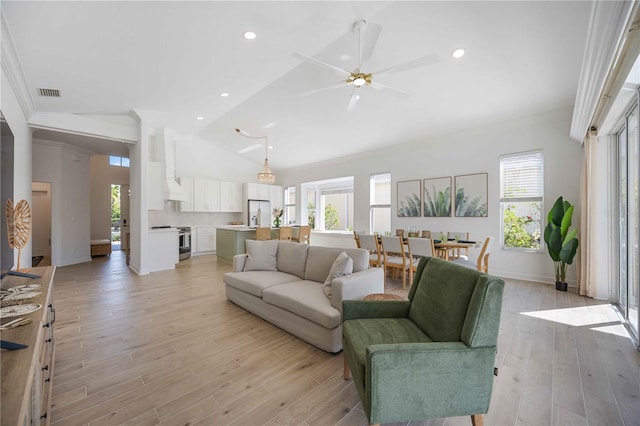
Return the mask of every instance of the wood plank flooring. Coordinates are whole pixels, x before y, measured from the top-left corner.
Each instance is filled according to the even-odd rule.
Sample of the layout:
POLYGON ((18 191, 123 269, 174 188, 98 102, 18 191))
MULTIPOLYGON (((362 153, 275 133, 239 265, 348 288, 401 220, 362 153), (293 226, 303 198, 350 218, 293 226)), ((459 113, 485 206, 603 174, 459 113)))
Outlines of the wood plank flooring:
MULTIPOLYGON (((212 255, 195 257, 180 263, 176 270, 136 277, 125 265, 124 252, 115 252, 109 257, 97 257, 91 262, 57 269, 54 286, 56 357, 53 384, 52 425, 309 425, 364 425, 368 423, 353 383, 342 378, 343 353, 332 355, 317 349, 250 314, 225 299, 222 273, 232 269, 212 255)), ((486 425, 525 425, 587 424, 640 425, 640 353, 634 348, 610 305, 570 293, 557 292, 552 285, 510 280, 506 285, 496 364, 499 368, 489 413, 485 417, 486 425)), ((410 423, 416 425, 470 425, 469 416, 410 423)), ((399 280, 390 282, 386 291, 403 295, 399 280)))

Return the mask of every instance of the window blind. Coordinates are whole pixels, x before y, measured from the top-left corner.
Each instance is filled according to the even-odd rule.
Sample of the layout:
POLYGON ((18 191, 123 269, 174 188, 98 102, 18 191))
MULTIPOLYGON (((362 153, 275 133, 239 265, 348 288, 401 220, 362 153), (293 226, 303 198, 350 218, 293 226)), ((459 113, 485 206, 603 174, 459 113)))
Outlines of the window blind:
POLYGON ((504 156, 500 158, 501 179, 501 200, 505 201, 509 200, 542 199, 543 195, 543 152, 533 152, 504 156))

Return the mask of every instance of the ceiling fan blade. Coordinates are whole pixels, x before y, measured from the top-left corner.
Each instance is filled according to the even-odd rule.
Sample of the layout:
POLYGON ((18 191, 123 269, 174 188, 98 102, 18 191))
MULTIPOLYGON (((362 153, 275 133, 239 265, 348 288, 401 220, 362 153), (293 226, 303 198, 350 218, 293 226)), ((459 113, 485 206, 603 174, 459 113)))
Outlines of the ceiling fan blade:
POLYGON ((325 91, 333 89, 342 88, 348 85, 346 81, 343 81, 339 83, 334 85, 313 90, 301 93, 300 96, 306 96, 325 91))
POLYGON ((367 23, 366 31, 360 32, 359 41, 359 66, 355 72, 358 73, 364 67, 371 57, 379 37, 382 30, 382 26, 374 23, 367 23))
POLYGON ((409 98, 412 96, 411 95, 407 93, 389 86, 375 82, 371 82, 370 87, 371 87, 378 90, 385 90, 389 91, 402 98, 409 98))
POLYGON ((331 70, 345 77, 351 76, 351 72, 347 70, 324 62, 309 56, 307 56, 297 52, 295 52, 294 55, 302 59, 304 59, 312 63, 322 66, 331 70))
POLYGON ((350 97, 349 102, 347 107, 347 111, 351 111, 355 108, 356 104, 360 97, 358 93, 356 93, 356 92, 358 88, 354 86, 354 88, 350 97))
POLYGON ((400 64, 387 68, 377 72, 371 73, 375 76, 380 75, 385 73, 396 72, 401 72, 410 70, 416 68, 436 64, 439 62, 439 58, 437 54, 430 55, 419 58, 400 64))

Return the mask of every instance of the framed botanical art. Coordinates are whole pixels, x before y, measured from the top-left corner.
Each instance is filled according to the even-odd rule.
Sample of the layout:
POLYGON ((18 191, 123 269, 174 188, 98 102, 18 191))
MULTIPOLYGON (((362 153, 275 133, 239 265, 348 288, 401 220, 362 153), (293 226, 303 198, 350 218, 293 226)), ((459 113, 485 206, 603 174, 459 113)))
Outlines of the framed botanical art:
POLYGON ((424 179, 423 184, 423 217, 451 217, 451 212, 452 201, 451 194, 451 189, 452 177, 442 177, 440 178, 436 178, 424 179))
POLYGON ((488 173, 480 173, 467 175, 455 176, 455 217, 488 217, 488 212, 487 206, 488 204, 488 173))
POLYGON ((397 182, 397 217, 421 217, 421 200, 420 196, 421 192, 421 180, 413 180, 409 181, 405 181, 397 182))

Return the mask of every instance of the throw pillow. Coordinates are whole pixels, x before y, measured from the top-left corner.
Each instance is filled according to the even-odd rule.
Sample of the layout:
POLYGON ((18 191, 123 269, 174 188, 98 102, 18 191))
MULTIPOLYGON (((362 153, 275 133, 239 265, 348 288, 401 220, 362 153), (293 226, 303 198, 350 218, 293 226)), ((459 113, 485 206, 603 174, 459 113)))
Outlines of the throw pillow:
POLYGON ((268 240, 264 241, 250 240, 245 240, 246 250, 248 256, 243 271, 277 271, 277 260, 278 240, 268 240))
POLYGON ((338 277, 351 274, 353 271, 353 261, 345 251, 341 252, 333 263, 329 273, 324 283, 323 288, 324 293, 327 298, 331 301, 332 293, 331 288, 332 280, 338 277))

